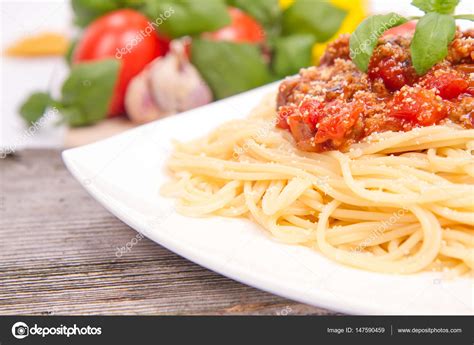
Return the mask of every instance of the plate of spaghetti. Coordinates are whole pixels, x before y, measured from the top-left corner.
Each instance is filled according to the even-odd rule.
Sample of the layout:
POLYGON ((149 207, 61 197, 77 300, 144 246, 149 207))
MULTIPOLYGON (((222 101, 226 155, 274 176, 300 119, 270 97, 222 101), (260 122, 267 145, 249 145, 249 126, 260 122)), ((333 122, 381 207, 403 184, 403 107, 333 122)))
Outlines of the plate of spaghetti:
POLYGON ((302 69, 298 75, 185 113, 140 127, 101 142, 64 152, 64 159, 69 169, 93 196, 119 218, 154 241, 197 263, 241 282, 302 302, 343 312, 362 314, 473 314, 474 224, 474 32, 456 30, 446 56, 421 76, 410 63, 409 36, 394 34, 381 37, 375 47, 366 72, 351 62, 349 36, 342 36, 330 45, 318 66, 302 69))

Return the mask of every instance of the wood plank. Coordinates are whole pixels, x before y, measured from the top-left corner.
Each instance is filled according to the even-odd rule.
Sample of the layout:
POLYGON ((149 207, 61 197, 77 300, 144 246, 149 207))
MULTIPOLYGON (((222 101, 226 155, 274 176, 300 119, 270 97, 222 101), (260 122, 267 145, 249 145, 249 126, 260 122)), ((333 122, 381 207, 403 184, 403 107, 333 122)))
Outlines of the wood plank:
POLYGON ((53 314, 68 315, 109 314, 207 314, 230 315, 238 314, 269 315, 332 314, 328 311, 297 303, 241 284, 199 266, 144 238, 128 252, 120 257, 116 256, 117 248, 122 246, 136 236, 136 232, 117 219, 88 195, 66 170, 61 160, 59 150, 29 150, 0 161, 0 266, 0 314, 53 314))

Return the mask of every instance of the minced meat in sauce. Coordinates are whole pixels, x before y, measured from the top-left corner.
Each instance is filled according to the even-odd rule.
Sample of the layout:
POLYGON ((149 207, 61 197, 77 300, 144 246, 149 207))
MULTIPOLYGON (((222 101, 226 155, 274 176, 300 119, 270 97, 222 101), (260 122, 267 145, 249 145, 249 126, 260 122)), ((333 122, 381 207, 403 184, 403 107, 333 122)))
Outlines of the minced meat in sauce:
POLYGON ((393 131, 408 131, 415 127, 446 123, 450 121, 466 128, 474 128, 474 29, 462 32, 457 30, 455 38, 449 46, 447 57, 422 76, 417 75, 411 63, 409 46, 412 37, 390 35, 380 38, 371 58, 367 73, 361 72, 349 58, 349 36, 344 35, 328 46, 319 66, 302 69, 297 77, 287 79, 280 84, 277 100, 278 121, 277 127, 289 130, 295 139, 299 148, 306 151, 319 152, 330 150, 346 151, 349 146, 376 132, 393 131))

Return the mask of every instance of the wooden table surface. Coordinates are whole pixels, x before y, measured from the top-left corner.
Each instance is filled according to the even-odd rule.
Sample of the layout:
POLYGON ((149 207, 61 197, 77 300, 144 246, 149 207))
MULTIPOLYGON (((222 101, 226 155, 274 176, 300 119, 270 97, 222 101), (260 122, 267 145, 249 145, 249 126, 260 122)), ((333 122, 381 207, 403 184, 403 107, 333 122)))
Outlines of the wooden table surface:
POLYGON ((86 192, 71 176, 63 164, 58 150, 26 150, 0 161, 0 315, 15 314, 85 315, 90 314, 213 314, 217 315, 240 314, 290 315, 311 314, 332 314, 332 312, 298 303, 243 285, 197 265, 145 238, 139 241, 130 252, 117 256, 117 248, 123 246, 136 236, 136 232, 112 215, 93 199, 86 192))

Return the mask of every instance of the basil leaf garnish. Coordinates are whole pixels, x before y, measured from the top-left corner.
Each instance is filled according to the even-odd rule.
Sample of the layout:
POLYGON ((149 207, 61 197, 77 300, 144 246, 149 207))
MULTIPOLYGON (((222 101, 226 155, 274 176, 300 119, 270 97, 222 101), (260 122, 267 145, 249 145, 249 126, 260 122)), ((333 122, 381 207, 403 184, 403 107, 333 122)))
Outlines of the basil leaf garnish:
POLYGON ((455 20, 452 16, 433 12, 425 15, 417 22, 415 33, 410 46, 412 62, 417 74, 421 75, 425 73, 434 65, 446 57, 448 53, 448 45, 454 39, 456 29, 455 20))
POLYGON ((459 3, 459 0, 413 0, 411 4, 426 13, 435 12, 442 14, 453 14, 456 7, 459 3))
POLYGON ((474 14, 462 14, 458 15, 455 15, 454 18, 457 19, 462 19, 467 20, 474 21, 474 14))
POLYGON ((378 39, 384 32, 393 27, 401 25, 407 21, 405 18, 395 13, 390 13, 386 15, 375 15, 366 19, 359 25, 350 38, 350 56, 355 65, 362 71, 367 72, 370 58, 376 45, 377 45, 378 39))

